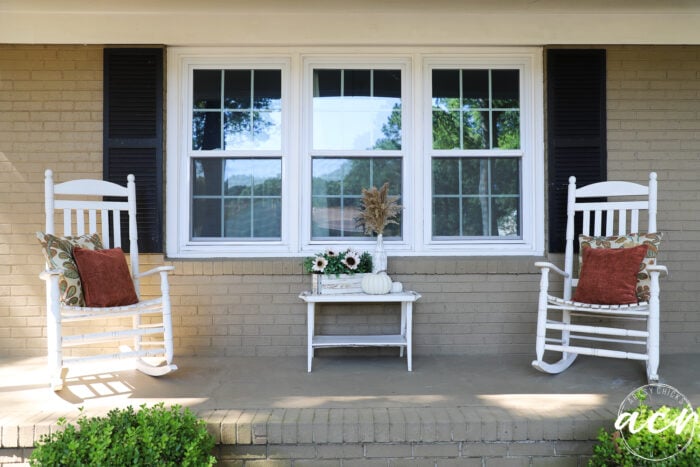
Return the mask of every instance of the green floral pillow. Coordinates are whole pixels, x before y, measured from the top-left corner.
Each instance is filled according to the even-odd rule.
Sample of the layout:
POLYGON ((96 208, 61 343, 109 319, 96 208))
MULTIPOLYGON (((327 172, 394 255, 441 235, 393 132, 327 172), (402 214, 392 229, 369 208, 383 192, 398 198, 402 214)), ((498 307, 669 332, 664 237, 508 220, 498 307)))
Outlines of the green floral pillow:
POLYGON ((646 256, 640 266, 638 277, 636 291, 638 302, 648 302, 650 298, 650 276, 647 270, 647 266, 656 264, 657 260, 659 245, 662 237, 662 233, 658 233, 638 234, 634 233, 632 234, 617 236, 601 236, 597 237, 581 235, 579 237, 579 277, 583 260, 582 253, 584 248, 629 248, 644 244, 648 245, 646 256))
POLYGON ((82 290, 82 285, 76 264, 73 257, 73 249, 76 245, 86 249, 97 250, 104 249, 98 234, 61 237, 37 231, 37 237, 43 248, 43 252, 50 269, 59 269, 64 272, 59 278, 59 290, 61 302, 65 305, 72 306, 85 306, 82 290))

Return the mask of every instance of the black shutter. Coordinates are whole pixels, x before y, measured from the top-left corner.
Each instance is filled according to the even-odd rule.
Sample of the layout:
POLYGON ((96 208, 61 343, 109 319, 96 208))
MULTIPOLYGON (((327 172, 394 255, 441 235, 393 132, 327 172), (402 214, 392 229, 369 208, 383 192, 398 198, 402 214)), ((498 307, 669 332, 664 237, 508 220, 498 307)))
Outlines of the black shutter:
MULTIPOLYGON (((104 158, 103 163, 104 179, 126 186, 126 176, 132 172, 136 179, 139 252, 162 253, 162 216, 163 104, 163 48, 105 48, 104 53, 104 158)), ((122 239, 127 240, 123 248, 128 251, 128 228, 122 219, 122 239)))
POLYGON ((572 175, 576 176, 578 186, 606 180, 607 176, 606 119, 606 50, 576 50, 550 49, 547 54, 547 113, 548 135, 548 162, 549 252, 563 252, 565 245, 566 209, 568 178, 572 175))

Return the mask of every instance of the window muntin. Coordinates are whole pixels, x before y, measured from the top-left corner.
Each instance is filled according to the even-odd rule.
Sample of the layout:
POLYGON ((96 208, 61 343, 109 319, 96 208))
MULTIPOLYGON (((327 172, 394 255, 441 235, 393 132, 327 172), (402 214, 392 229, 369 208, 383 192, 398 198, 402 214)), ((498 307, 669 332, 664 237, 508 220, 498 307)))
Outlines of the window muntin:
POLYGON ((439 150, 520 149, 520 115, 519 70, 499 69, 434 69, 432 73, 432 148, 439 150))
POLYGON ((476 238, 521 238, 520 180, 521 176, 520 159, 516 158, 438 157, 432 159, 432 184, 433 188, 432 207, 432 221, 433 239, 476 238))
POLYGON ((312 146, 314 150, 400 150, 402 145, 401 136, 401 70, 369 69, 313 69, 313 101, 312 146))
POLYGON ((195 240, 209 239, 268 240, 279 240, 282 234, 281 227, 282 191, 281 158, 194 158, 192 168, 193 178, 191 211, 192 215, 192 224, 191 238, 195 240))
POLYGON ((281 131, 281 71, 260 69, 194 69, 192 81, 192 150, 281 149, 282 136, 281 131))
MULTIPOLYGON (((312 240, 339 239, 353 237, 357 240, 366 235, 357 223, 362 195, 362 189, 374 186, 381 187, 385 182, 389 182, 389 193, 393 196, 399 196, 399 204, 402 190, 402 161, 400 157, 356 157, 352 158, 326 157, 314 157, 312 161, 312 197, 311 234, 312 240)), ((399 217, 398 224, 388 225, 383 236, 388 239, 401 239, 401 221, 399 217)))

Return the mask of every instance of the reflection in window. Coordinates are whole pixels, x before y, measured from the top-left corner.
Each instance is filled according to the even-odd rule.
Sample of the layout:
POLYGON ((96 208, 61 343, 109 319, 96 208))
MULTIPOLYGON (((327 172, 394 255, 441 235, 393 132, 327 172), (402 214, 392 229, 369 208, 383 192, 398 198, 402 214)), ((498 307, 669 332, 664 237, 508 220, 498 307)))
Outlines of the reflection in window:
POLYGON ((401 70, 366 70, 315 69, 313 73, 313 148, 319 150, 401 150, 401 70))
POLYGON ((477 237, 496 238, 521 238, 520 178, 520 158, 477 158, 455 157, 437 157, 432 159, 432 230, 434 239, 477 237))
POLYGON ((216 238, 273 240, 281 238, 281 159, 277 158, 264 159, 260 158, 193 158, 192 239, 216 238))
POLYGON ((520 149, 520 123, 519 70, 445 70, 441 69, 432 71, 432 100, 433 110, 432 121, 433 149, 459 149, 463 150, 476 149, 520 149))
POLYGON ((193 70, 192 137, 192 150, 273 149, 281 150, 281 70, 193 70))
MULTIPOLYGON (((401 158, 366 157, 362 158, 341 158, 315 157, 312 163, 312 239, 329 239, 364 236, 362 228, 357 225, 356 218, 358 217, 363 188, 379 187, 388 182, 390 195, 400 197, 402 192, 402 167, 401 158)), ((398 224, 391 224, 385 229, 384 237, 401 238, 401 217, 398 224)))

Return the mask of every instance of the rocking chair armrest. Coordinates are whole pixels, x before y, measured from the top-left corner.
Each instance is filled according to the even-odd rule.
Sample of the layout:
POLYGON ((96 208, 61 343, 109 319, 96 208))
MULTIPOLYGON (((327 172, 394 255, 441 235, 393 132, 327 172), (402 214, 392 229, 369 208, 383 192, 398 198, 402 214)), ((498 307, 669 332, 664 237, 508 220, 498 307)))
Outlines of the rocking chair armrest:
POLYGON ((136 278, 140 278, 162 272, 167 272, 172 271, 174 270, 174 266, 160 266, 149 270, 135 275, 136 278))
POLYGON ((47 269, 43 271, 39 274, 40 279, 44 280, 48 280, 53 276, 58 276, 64 273, 64 269, 60 268, 55 268, 57 269, 47 269))
POLYGON ((651 265, 647 266, 647 271, 652 272, 657 272, 666 276, 668 275, 668 270, 666 266, 660 265, 651 265))
POLYGON ((552 270, 557 273, 566 278, 570 275, 566 272, 562 270, 553 264, 549 262, 535 262, 534 265, 539 268, 542 269, 547 269, 552 270))

